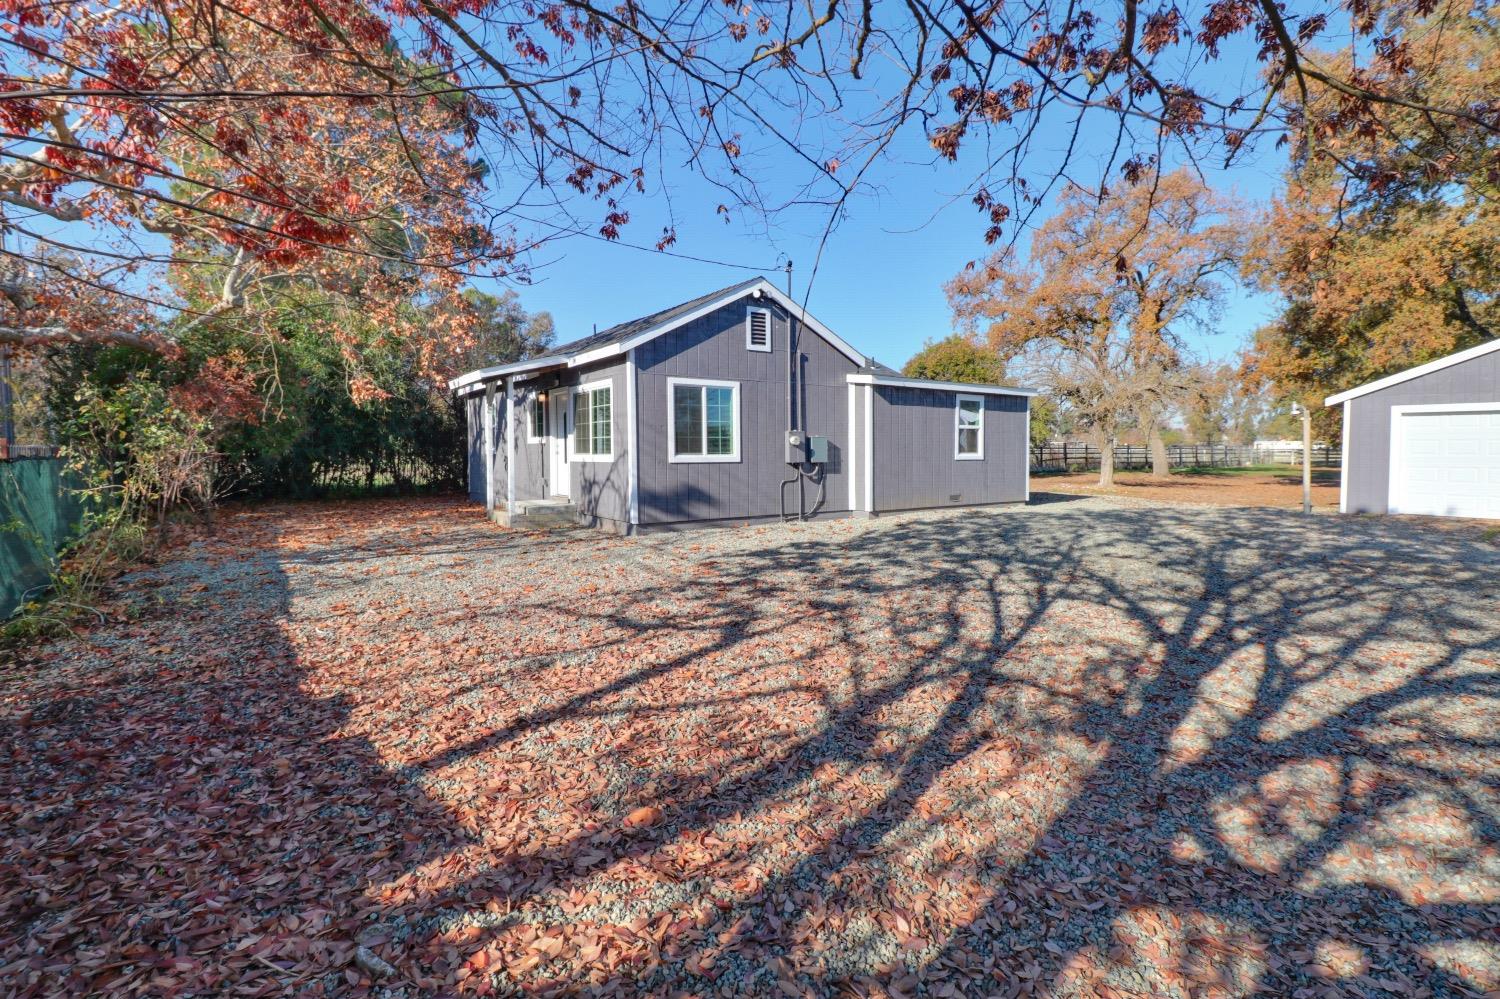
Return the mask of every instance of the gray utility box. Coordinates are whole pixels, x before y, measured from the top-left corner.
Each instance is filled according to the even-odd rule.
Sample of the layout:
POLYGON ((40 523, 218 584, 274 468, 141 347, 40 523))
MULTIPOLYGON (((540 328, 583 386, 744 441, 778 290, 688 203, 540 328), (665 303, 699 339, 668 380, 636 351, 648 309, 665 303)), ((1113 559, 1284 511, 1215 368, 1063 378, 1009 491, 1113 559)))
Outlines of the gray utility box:
POLYGON ((789 430, 786 436, 786 449, 785 462, 790 465, 799 465, 807 461, 807 438, 801 431, 789 430))
POLYGON ((814 464, 827 464, 829 457, 829 444, 827 436, 809 436, 807 440, 808 446, 809 461, 814 464))

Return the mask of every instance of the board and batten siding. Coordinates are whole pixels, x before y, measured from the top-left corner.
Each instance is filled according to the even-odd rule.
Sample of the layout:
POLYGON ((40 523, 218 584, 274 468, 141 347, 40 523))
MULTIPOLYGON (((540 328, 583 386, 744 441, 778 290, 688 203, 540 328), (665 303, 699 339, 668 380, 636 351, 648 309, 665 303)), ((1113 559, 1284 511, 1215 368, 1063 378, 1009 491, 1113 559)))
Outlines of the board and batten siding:
POLYGON ((883 512, 1026 501, 1028 468, 1028 399, 1022 396, 983 394, 983 460, 958 460, 955 456, 957 391, 903 386, 875 385, 873 406, 874 512, 883 512))
POLYGON ((467 456, 467 491, 469 499, 473 502, 482 504, 485 500, 485 470, 483 446, 483 393, 475 393, 467 396, 464 401, 466 418, 467 456))
POLYGON ((516 398, 515 413, 517 436, 515 448, 516 462, 515 490, 517 500, 546 499, 551 493, 548 471, 547 442, 533 443, 528 442, 530 424, 529 419, 529 409, 537 393, 537 389, 524 382, 516 384, 516 398))
MULTIPOLYGON (((611 385, 611 419, 612 453, 609 460, 570 460, 570 496, 584 522, 624 532, 629 522, 629 417, 627 403, 627 363, 623 359, 569 370, 561 385, 570 389, 580 385, 607 382, 611 385)), ((573 446, 569 441, 569 454, 571 459, 573 446)), ((573 405, 570 392, 569 405, 573 405)))
MULTIPOLYGON (((780 483, 790 476, 784 458, 788 411, 786 392, 789 317, 775 302, 746 296, 636 348, 639 468, 638 505, 640 523, 645 526, 693 521, 744 520, 780 516, 780 483), (733 462, 671 463, 669 437, 672 419, 668 390, 669 377, 739 382, 740 459, 733 462), (745 335, 746 311, 750 305, 772 311, 772 351, 749 351, 745 335)), ((819 513, 848 512, 848 401, 846 376, 857 370, 855 363, 809 328, 799 325, 799 348, 804 357, 801 390, 805 433, 828 437, 830 446, 824 502, 819 513)), ((796 486, 786 488, 789 510, 796 512, 796 486)), ((817 488, 809 482, 805 489, 809 510, 816 498, 817 488)))
POLYGON ((1391 452, 1392 407, 1410 405, 1487 403, 1500 401, 1500 350, 1473 358, 1349 400, 1345 404, 1345 418, 1348 422, 1344 462, 1345 476, 1345 511, 1352 513, 1388 513, 1391 452))

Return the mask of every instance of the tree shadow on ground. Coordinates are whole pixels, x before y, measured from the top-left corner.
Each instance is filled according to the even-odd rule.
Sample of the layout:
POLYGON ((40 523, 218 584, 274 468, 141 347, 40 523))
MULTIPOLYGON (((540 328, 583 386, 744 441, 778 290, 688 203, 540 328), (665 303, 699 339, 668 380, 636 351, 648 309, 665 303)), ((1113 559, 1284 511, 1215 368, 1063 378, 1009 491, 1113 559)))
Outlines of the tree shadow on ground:
MULTIPOLYGON (((1492 550, 1384 524, 1315 524, 1279 513, 1142 509, 911 519, 852 537, 790 539, 712 559, 707 582, 664 570, 657 584, 694 610, 678 619, 640 616, 631 607, 574 610, 576 619, 643 636, 671 629, 696 635, 681 654, 625 671, 431 758, 439 770, 582 717, 645 720, 659 750, 641 787, 665 809, 662 829, 637 837, 585 827, 574 840, 550 844, 541 893, 504 873, 481 881, 517 913, 571 885, 589 894, 598 879, 585 857, 633 859, 640 867, 699 835, 734 841, 755 876, 737 884, 676 869, 673 883, 727 911, 704 926, 674 924, 647 966, 627 971, 558 954, 537 976, 561 991, 687 987, 703 991, 1000 992, 1292 991, 1335 984, 1401 993, 1467 994, 1478 987, 1464 945, 1493 946, 1500 919, 1496 834, 1497 561, 1492 550), (817 704, 796 726, 673 768, 667 746, 698 715, 759 698, 817 704), (789 682, 712 701, 707 688, 757 683, 767 669, 759 642, 768 631, 805 634, 793 657, 808 665, 837 656, 842 670, 792 669, 789 682), (849 777, 873 767, 876 793, 850 793, 849 777), (950 820, 996 834, 943 839, 950 820), (822 936, 793 914, 830 913, 822 936), (730 673, 703 677, 705 659, 730 673)), ((514 939, 501 932, 493 944, 504 960, 522 954, 534 924, 514 939)))
POLYGON ((265 516, 263 526, 234 524, 218 548, 161 572, 168 615, 97 634, 57 652, 54 680, 24 684, 7 706, 9 808, 0 974, 19 994, 67 991, 361 992, 377 984, 351 960, 360 939, 394 967, 385 994, 473 992, 924 995, 1297 993, 1300 988, 1458 996, 1483 992, 1500 938, 1496 730, 1500 730, 1500 559, 1491 548, 1389 522, 1312 522, 1289 514, 1068 503, 1044 508, 626 540, 581 533, 541 539, 454 520, 466 508, 379 503, 265 516))

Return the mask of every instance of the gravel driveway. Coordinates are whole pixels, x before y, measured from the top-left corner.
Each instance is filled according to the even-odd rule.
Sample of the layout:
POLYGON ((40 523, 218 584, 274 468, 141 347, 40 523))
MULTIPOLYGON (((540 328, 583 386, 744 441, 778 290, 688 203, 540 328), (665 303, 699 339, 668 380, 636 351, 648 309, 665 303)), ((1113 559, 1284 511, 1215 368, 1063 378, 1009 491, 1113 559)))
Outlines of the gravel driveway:
POLYGON ((0 729, 0 994, 527 994, 905 996, 1481 995, 1500 988, 1500 551, 1478 533, 1407 522, 1085 498, 1007 509, 620 539, 587 531, 542 535, 502 531, 456 500, 293 505, 232 511, 217 534, 126 580, 110 606, 116 622, 44 648, 4 679, 0 729))

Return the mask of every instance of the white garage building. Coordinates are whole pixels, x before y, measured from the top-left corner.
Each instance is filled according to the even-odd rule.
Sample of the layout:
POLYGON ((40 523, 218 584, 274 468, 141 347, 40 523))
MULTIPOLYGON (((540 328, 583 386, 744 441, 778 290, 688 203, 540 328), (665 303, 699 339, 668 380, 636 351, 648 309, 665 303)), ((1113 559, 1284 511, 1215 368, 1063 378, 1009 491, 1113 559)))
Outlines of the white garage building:
POLYGON ((1392 513, 1500 519, 1500 338, 1327 398, 1326 404, 1343 406, 1341 513, 1392 513))

